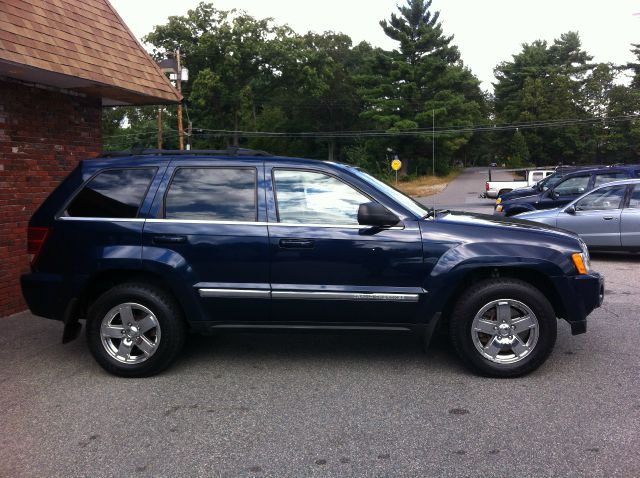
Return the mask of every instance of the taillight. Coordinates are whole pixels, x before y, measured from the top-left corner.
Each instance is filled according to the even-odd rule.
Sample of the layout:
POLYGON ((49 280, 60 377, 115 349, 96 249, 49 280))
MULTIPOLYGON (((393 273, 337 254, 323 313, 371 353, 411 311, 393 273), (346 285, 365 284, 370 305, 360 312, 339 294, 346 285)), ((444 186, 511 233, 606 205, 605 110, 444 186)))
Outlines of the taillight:
POLYGON ((30 262, 33 267, 37 261, 38 257, 47 238, 49 231, 48 227, 28 227, 28 253, 30 262))
POLYGON ((490 191, 488 190, 490 189, 489 182, 486 182, 486 191, 490 191))

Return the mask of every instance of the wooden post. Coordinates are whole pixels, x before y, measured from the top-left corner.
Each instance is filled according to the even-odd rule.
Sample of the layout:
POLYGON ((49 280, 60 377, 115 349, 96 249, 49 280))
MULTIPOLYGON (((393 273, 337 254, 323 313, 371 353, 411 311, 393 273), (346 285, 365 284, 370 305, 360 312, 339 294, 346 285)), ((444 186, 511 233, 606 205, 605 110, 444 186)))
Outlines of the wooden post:
POLYGON ((163 149, 163 108, 161 105, 158 109, 158 129, 157 146, 159 150, 163 149))
MULTIPOLYGON (((178 121, 179 143, 179 149, 184 151, 184 133, 182 113, 182 98, 178 104, 178 121)), ((181 85, 182 78, 181 77, 181 71, 180 50, 178 49, 176 50, 177 70, 177 89, 180 95, 182 90, 181 85)))

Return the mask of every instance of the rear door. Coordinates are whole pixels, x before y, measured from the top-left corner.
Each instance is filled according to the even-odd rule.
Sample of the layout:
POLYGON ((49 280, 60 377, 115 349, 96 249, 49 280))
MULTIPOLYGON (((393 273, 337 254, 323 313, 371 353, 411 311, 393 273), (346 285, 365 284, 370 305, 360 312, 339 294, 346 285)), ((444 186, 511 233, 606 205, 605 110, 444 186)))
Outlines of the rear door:
POLYGON ((626 184, 615 186, 606 186, 596 190, 587 195, 575 204, 575 213, 571 214, 563 212, 558 215, 557 222, 558 227, 570 230, 579 234, 588 246, 595 247, 617 247, 621 246, 620 237, 621 209, 627 188, 626 184))
POLYGON ((215 322, 261 321, 267 317, 269 310, 268 243, 264 194, 257 194, 264 177, 264 168, 261 159, 181 159, 173 161, 168 168, 153 207, 153 218, 146 220, 143 237, 143 259, 145 267, 171 280, 172 286, 192 298, 189 302, 199 304, 199 310, 187 319, 215 322))
POLYGON ((628 204, 623 210, 621 216, 621 243, 622 247, 636 248, 640 248, 640 184, 635 184, 630 195, 628 204))

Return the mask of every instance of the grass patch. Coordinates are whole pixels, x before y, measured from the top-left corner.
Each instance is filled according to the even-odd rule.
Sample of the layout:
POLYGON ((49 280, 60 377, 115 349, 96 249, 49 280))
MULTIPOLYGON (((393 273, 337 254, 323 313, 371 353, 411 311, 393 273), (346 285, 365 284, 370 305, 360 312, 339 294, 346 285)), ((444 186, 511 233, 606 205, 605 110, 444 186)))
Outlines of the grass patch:
MULTIPOLYGON (((413 197, 424 197, 439 193, 453 180, 459 175, 461 171, 454 171, 445 176, 422 176, 417 178, 406 180, 399 180, 396 187, 405 193, 413 197)), ((395 181, 391 184, 395 185, 395 181)))

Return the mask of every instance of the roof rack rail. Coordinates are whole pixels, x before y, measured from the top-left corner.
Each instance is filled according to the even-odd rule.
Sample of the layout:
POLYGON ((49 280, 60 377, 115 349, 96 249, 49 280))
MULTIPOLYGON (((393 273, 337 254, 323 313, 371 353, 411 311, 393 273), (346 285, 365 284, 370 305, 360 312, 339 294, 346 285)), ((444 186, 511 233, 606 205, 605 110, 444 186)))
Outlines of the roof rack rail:
POLYGON ((223 150, 176 150, 154 149, 132 148, 132 150, 104 152, 98 157, 105 158, 110 158, 132 156, 142 156, 153 155, 157 156, 170 155, 170 156, 191 155, 222 156, 273 156, 269 153, 264 151, 244 148, 233 147, 223 150))

